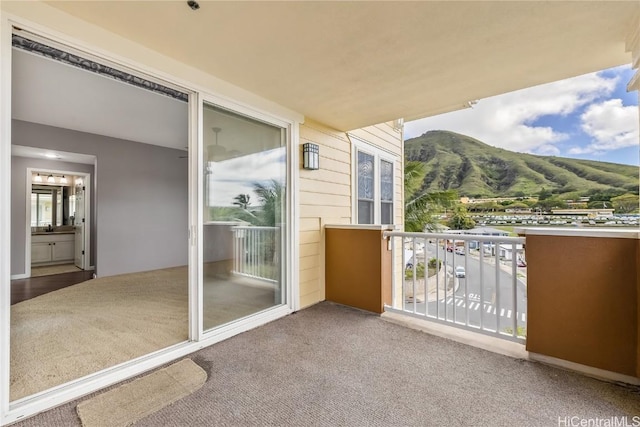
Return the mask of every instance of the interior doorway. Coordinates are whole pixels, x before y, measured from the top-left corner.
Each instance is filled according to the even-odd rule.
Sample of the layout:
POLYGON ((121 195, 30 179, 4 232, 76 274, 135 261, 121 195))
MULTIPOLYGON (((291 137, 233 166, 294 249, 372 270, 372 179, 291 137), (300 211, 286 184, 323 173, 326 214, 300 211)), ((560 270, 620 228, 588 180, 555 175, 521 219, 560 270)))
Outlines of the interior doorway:
POLYGON ((10 402, 17 403, 58 386, 83 381, 86 377, 185 343, 189 341, 189 247, 186 233, 189 223, 189 95, 153 81, 101 63, 49 40, 14 35, 12 52, 11 161, 11 276, 12 302, 10 309, 10 402), (71 268, 78 270, 33 278, 34 268, 71 268), (61 283, 72 274, 81 276, 79 283, 61 283), (47 293, 27 292, 39 287, 46 288, 47 293))
POLYGON ((26 211, 26 232, 25 269, 28 277, 36 277, 74 272, 93 269, 90 260, 92 234, 91 207, 90 202, 91 174, 77 171, 27 168, 26 199, 29 207, 26 211))

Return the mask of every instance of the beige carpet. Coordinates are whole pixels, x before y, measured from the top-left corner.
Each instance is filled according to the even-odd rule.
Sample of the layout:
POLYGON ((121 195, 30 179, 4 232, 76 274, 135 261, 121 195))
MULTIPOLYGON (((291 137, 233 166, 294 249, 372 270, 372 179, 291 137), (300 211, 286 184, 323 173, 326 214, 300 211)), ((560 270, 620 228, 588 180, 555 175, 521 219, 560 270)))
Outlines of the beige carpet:
POLYGON ((59 265, 36 267, 31 267, 31 277, 36 277, 52 275, 73 272, 78 272, 82 270, 72 264, 62 264, 64 265, 59 265))
MULTIPOLYGON (((10 397, 12 401, 187 340, 188 336, 188 284, 186 267, 180 267, 140 273, 94 279, 15 304, 11 308, 11 355, 10 374, 11 380, 10 397)), ((205 280, 204 324, 206 329, 256 312, 274 305, 274 289, 251 285, 249 280, 226 279, 219 277, 205 280)))
POLYGON ((76 409, 83 427, 113 427, 128 426, 145 417, 189 395, 203 386, 207 379, 207 373, 190 359, 184 359, 176 363, 113 389, 88 400, 81 402, 76 409))

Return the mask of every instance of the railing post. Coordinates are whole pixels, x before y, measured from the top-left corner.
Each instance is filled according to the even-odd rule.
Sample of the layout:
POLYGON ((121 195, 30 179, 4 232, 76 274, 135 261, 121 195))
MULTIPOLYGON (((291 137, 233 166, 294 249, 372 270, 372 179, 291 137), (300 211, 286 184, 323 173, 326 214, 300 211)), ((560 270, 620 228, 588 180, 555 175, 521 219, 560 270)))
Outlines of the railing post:
POLYGON ((517 265, 515 261, 516 247, 515 243, 512 246, 512 304, 514 312, 513 325, 513 337, 516 338, 518 337, 517 326, 518 318, 517 295, 517 265))

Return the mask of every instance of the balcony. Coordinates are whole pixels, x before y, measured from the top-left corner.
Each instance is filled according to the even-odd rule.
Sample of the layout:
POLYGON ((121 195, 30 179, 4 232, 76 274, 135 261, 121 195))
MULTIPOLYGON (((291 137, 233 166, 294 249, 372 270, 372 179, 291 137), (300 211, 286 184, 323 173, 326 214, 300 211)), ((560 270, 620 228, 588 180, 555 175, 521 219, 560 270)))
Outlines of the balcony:
MULTIPOLYGON (((511 358, 396 325, 373 313, 325 302, 201 350, 189 356, 208 372, 208 379, 201 390, 137 422, 136 426, 275 425, 327 426, 443 426, 447 425, 488 426, 571 426, 587 419, 624 419, 631 425, 634 416, 640 415, 640 389, 600 381, 538 363, 511 358)), ((75 401, 17 424, 21 426, 78 426, 75 401)))
MULTIPOLYGON (((204 349, 189 356, 210 374, 202 390, 136 423, 141 426, 174 425, 231 425, 534 425, 633 425, 640 422, 638 294, 638 231, 526 229, 519 238, 423 234, 409 235, 377 227, 328 226, 325 230, 327 301, 204 349), (443 263, 434 275, 435 284, 420 283, 419 262, 443 263), (493 303, 476 307, 473 294, 493 303), (466 275, 456 277, 456 266, 464 266, 466 275), (517 264, 526 255, 526 274, 517 264), (515 308, 508 317, 508 304, 515 308)), ((19 423, 25 426, 79 425, 74 409, 79 400, 19 423)), ((270 230, 258 231, 252 236, 238 228, 237 247, 248 261, 261 250, 258 241, 274 234, 270 230)), ((248 264, 234 267, 235 273, 268 278, 248 264)))
POLYGON ((509 354, 520 353, 526 358, 538 360, 605 379, 640 385, 640 343, 639 332, 640 279, 638 266, 640 262, 638 230, 532 228, 517 230, 522 237, 472 236, 445 234, 403 233, 376 227, 327 227, 326 231, 326 295, 328 300, 375 312, 396 319, 420 319, 420 327, 467 343, 502 352, 505 346, 498 341, 508 340, 517 345, 509 354))

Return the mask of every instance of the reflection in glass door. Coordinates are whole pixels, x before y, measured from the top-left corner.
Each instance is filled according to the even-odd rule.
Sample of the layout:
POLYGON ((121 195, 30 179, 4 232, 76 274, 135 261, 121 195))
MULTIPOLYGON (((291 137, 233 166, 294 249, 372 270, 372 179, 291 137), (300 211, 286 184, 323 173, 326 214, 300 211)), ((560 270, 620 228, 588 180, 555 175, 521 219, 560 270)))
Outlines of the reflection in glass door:
POLYGON ((286 172, 287 158, 285 129, 246 117, 205 103, 203 111, 204 204, 203 221, 203 329, 207 330, 285 303, 284 280, 284 248, 286 224, 286 172))

